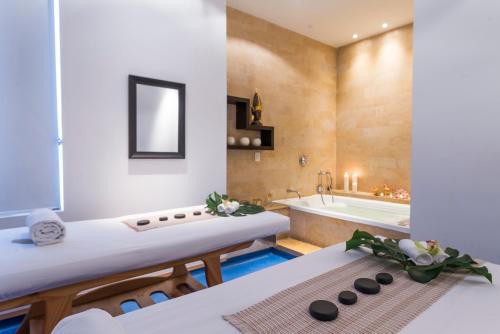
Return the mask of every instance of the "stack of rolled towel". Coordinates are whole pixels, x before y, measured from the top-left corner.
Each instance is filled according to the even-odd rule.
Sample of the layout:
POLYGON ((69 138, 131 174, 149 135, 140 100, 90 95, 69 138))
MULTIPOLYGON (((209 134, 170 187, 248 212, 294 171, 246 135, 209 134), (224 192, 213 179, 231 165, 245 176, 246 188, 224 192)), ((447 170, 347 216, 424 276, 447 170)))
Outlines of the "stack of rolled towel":
POLYGON ((399 248, 417 265, 430 265, 434 263, 441 263, 449 257, 439 245, 436 241, 415 241, 408 239, 401 239, 398 244, 399 248))
POLYGON ((26 220, 26 224, 29 229, 29 235, 34 244, 38 246, 43 246, 62 242, 66 234, 66 229, 62 220, 55 212, 49 209, 36 209, 27 216, 26 220))

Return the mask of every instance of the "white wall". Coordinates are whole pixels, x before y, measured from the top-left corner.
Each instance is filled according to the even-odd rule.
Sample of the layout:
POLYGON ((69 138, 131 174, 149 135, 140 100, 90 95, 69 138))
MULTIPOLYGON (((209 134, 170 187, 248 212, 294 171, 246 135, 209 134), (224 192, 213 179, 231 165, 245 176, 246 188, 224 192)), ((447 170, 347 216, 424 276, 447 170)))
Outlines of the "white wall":
POLYGON ((215 190, 226 191, 226 29, 225 0, 67 0, 61 1, 62 97, 64 147, 64 178, 65 206, 64 219, 71 220, 114 216, 136 212, 199 204, 203 202, 207 194, 215 190), (128 160, 128 78, 129 74, 186 83, 186 160, 128 160))
POLYGON ((496 35, 500 28, 500 2, 496 0, 475 1, 471 0, 416 0, 415 5, 414 48, 414 97, 413 134, 412 199, 412 237, 419 239, 436 239, 487 260, 500 263, 500 48, 496 35))

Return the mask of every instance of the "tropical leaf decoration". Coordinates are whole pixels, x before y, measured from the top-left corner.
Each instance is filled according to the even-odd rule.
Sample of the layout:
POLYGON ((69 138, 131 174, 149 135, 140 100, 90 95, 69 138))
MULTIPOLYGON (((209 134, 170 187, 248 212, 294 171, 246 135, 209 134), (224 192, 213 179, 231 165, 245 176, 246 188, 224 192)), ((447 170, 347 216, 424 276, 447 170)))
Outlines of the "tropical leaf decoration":
POLYGON ((435 263, 428 265, 416 265, 398 246, 400 240, 387 238, 383 240, 374 236, 367 232, 356 230, 350 240, 346 241, 346 251, 358 248, 362 246, 370 248, 375 256, 387 258, 399 262, 412 279, 421 283, 427 283, 436 278, 444 271, 454 271, 463 270, 483 276, 492 284, 492 275, 486 266, 480 266, 467 254, 461 256, 458 250, 449 247, 443 250, 448 256, 442 263, 435 263))
POLYGON ((257 205, 245 202, 240 202, 234 199, 230 199, 227 195, 222 195, 215 192, 207 196, 206 202, 207 208, 207 212, 213 215, 217 215, 223 217, 233 216, 236 217, 240 217, 248 215, 255 214, 265 211, 264 207, 257 205), (226 210, 221 210, 222 206, 226 210))

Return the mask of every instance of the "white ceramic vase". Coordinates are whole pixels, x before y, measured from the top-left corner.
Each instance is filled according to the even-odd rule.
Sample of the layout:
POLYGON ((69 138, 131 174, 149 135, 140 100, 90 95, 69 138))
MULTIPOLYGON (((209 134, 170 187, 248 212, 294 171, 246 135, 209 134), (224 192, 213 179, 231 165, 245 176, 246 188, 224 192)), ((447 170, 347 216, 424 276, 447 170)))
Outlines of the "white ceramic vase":
POLYGON ((261 146, 262 142, 260 138, 253 138, 252 141, 252 145, 257 147, 261 146))
POLYGON ((250 144, 250 139, 247 137, 244 137, 240 138, 240 144, 243 146, 249 146, 250 144))
POLYGON ((235 137, 229 136, 227 138, 227 144, 230 145, 234 145, 236 142, 235 137))

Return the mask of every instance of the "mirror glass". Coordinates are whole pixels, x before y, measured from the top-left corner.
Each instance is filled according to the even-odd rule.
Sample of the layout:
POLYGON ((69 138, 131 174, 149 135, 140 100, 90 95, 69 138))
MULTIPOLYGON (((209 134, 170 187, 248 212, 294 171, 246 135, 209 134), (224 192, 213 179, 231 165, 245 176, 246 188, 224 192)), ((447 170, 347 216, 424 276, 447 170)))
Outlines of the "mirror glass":
POLYGON ((184 158, 184 111, 185 85, 183 84, 134 76, 130 76, 129 80, 130 126, 130 158, 184 158))
POLYGON ((174 152, 178 150, 178 116, 179 95, 178 90, 169 88, 157 87, 137 84, 137 150, 143 152, 174 152))

